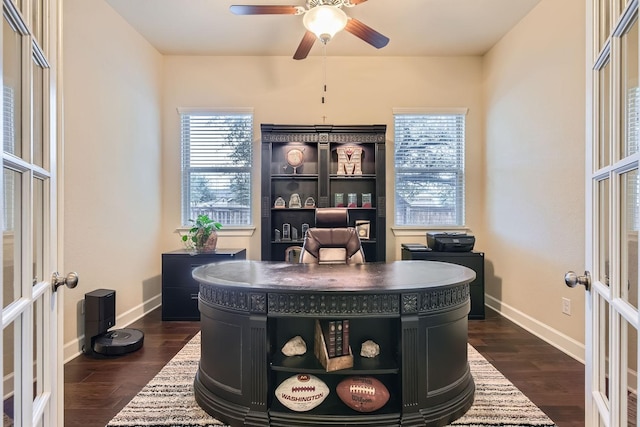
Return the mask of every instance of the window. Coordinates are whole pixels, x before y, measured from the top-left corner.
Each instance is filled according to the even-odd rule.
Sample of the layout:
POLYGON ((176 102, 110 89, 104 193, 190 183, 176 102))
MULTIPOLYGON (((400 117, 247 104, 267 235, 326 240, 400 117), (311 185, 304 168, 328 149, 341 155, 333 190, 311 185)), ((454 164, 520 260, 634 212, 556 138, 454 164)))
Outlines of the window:
POLYGON ((465 119, 466 109, 457 109, 452 112, 417 113, 394 109, 395 136, 395 224, 401 226, 464 226, 464 167, 465 119))
POLYGON ((180 111, 181 119, 182 165, 182 225, 189 225, 189 220, 204 214, 226 226, 238 226, 251 225, 251 180, 252 158, 253 116, 252 112, 180 111))

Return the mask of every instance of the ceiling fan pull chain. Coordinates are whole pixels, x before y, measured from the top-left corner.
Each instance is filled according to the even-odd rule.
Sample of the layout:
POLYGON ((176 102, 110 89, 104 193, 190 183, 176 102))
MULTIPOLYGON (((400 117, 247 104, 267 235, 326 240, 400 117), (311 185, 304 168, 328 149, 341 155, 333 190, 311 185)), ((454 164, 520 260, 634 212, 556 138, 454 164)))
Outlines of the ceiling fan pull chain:
POLYGON ((323 89, 322 104, 326 103, 325 102, 325 95, 327 91, 326 76, 327 78, 326 65, 326 44, 324 44, 323 47, 323 89))

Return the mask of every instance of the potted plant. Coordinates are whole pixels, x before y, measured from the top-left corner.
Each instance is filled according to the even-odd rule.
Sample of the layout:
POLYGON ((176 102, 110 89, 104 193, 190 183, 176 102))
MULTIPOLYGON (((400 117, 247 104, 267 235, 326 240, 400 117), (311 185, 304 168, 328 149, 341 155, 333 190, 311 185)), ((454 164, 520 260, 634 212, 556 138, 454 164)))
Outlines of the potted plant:
POLYGON ((195 220, 191 219, 189 220, 192 224, 192 225, 187 234, 182 236, 182 241, 185 242, 187 249, 192 249, 198 252, 207 252, 215 250, 217 242, 217 230, 222 228, 222 224, 211 219, 208 215, 204 214, 205 215, 199 215, 195 220))

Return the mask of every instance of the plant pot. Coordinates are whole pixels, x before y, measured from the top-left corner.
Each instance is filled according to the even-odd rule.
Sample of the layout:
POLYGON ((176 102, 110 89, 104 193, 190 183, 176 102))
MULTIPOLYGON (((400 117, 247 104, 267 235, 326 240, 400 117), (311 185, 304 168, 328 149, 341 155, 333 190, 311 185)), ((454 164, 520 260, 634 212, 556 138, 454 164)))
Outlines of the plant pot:
POLYGON ((211 252, 215 251, 217 244, 218 237, 217 233, 214 229, 209 236, 206 241, 205 241, 200 245, 196 245, 194 248, 197 253, 204 253, 211 252))

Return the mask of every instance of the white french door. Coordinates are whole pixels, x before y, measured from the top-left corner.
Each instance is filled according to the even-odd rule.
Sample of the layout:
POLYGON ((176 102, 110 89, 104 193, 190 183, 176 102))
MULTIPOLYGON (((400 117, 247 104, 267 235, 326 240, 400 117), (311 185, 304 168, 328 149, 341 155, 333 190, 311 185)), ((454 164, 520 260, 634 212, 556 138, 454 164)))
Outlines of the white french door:
POLYGON ((3 380, 0 386, 3 398, 3 424, 19 426, 61 426, 60 366, 56 294, 51 284, 51 277, 57 262, 56 207, 56 153, 58 125, 57 73, 59 4, 57 0, 3 0, 2 41, 2 102, 1 106, 3 155, 0 194, 3 204, 1 219, 3 234, 1 274, 3 279, 0 299, 2 327, 1 351, 3 380))
POLYGON ((586 425, 612 427, 638 425, 638 339, 639 317, 638 276, 639 268, 638 231, 640 227, 639 207, 640 183, 638 171, 640 132, 640 112, 638 0, 587 0, 587 84, 586 239, 586 267, 591 273, 586 305, 586 349, 585 353, 586 425))

